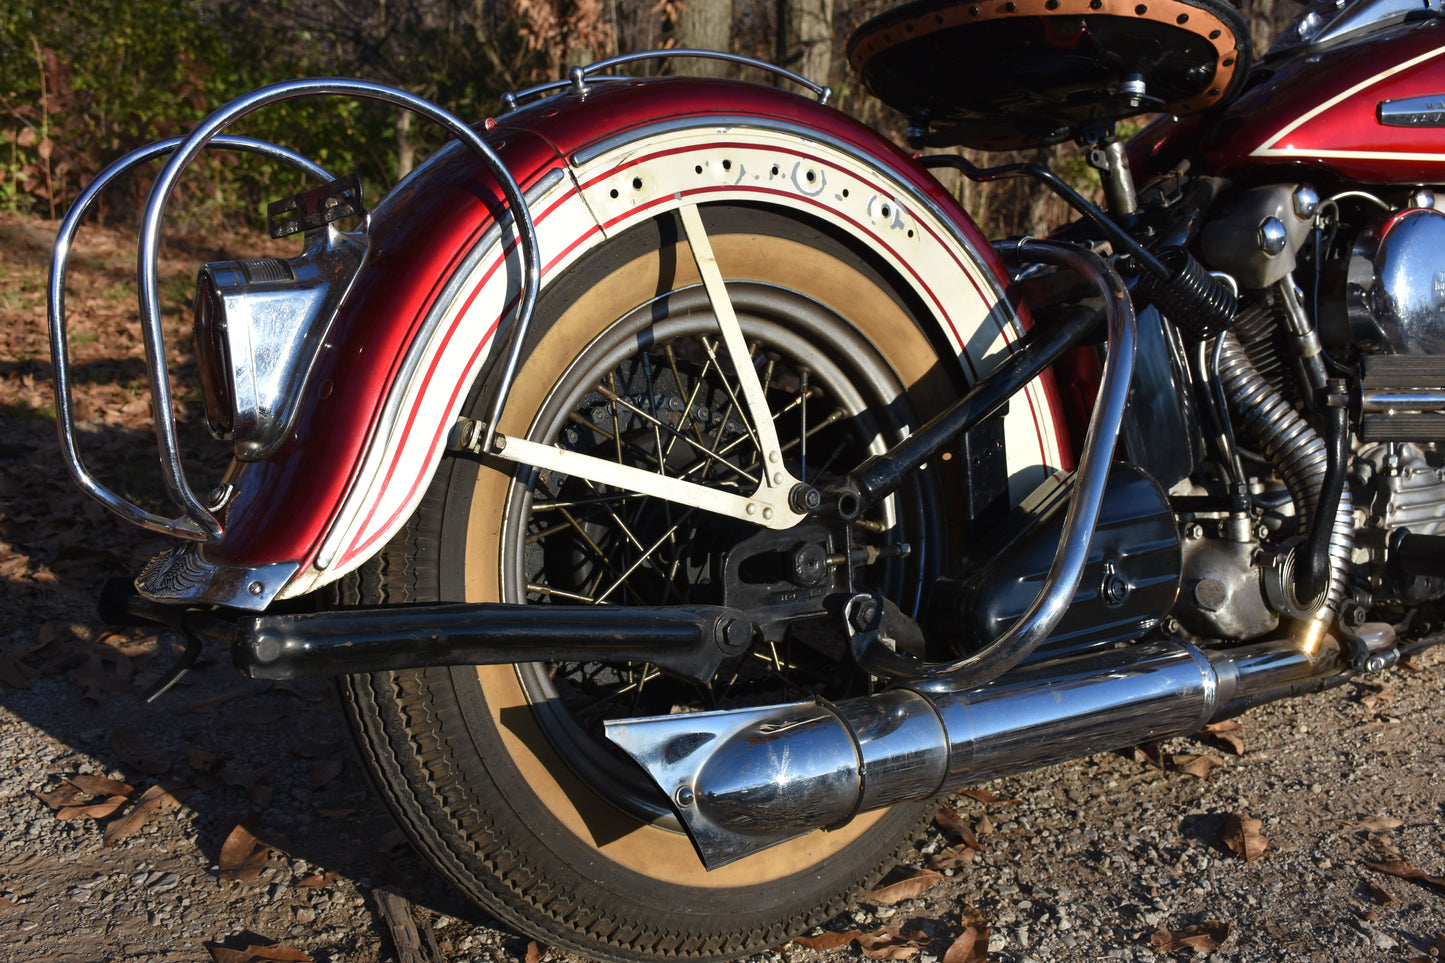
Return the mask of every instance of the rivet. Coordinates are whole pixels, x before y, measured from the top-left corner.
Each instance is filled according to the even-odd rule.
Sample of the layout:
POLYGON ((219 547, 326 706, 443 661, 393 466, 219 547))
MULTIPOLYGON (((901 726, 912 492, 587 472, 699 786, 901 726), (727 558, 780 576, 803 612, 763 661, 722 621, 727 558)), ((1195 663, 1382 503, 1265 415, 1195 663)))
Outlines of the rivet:
POLYGON ((248 591, 253 595, 258 596, 262 594, 265 588, 264 584, 260 581, 252 581, 248 586, 248 591))

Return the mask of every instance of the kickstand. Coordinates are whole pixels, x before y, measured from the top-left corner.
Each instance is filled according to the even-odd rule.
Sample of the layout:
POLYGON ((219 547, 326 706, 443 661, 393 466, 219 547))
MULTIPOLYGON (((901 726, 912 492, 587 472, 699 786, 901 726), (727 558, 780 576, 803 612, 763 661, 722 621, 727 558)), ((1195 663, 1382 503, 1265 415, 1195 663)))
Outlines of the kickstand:
POLYGON ((200 637, 185 626, 185 620, 182 616, 173 627, 183 638, 185 643, 183 651, 175 657, 172 663, 165 673, 147 688, 139 697, 144 704, 151 704, 175 685, 196 662, 202 649, 202 643, 200 637))

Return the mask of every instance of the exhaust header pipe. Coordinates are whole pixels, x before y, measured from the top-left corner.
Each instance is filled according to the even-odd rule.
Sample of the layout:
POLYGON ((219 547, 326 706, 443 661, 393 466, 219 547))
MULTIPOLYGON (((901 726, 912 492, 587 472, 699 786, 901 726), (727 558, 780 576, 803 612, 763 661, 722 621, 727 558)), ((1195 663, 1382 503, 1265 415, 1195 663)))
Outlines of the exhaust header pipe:
POLYGON ((1336 649, 1313 657, 1274 642, 1209 653, 1174 639, 1042 663, 965 692, 924 693, 900 687, 841 703, 805 702, 748 709, 619 720, 606 723, 607 735, 642 765, 668 796, 709 870, 816 829, 842 826, 858 813, 929 797, 1009 773, 1036 768, 1104 750, 1195 731, 1210 721, 1277 698, 1319 688, 1346 677, 1336 649))

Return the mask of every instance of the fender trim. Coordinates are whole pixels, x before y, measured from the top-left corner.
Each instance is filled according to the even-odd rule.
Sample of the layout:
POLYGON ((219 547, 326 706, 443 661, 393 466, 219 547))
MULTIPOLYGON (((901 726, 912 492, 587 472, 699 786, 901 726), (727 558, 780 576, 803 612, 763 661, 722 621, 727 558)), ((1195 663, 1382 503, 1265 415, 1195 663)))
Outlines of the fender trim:
MULTIPOLYGON (((671 79, 590 90, 585 101, 563 94, 518 111, 492 132, 505 159, 525 163, 521 176, 543 241, 546 281, 608 237, 684 202, 747 201, 803 208, 843 230, 860 230, 861 220, 845 221, 839 207, 804 201, 799 190, 719 183, 684 184, 679 180, 657 187, 645 205, 625 196, 608 180, 627 168, 607 160, 618 152, 695 169, 689 154, 730 145, 741 150, 785 152, 875 189, 873 216, 881 215, 896 238, 874 233, 868 245, 914 286, 936 317, 947 317, 959 268, 969 277, 963 322, 940 331, 957 350, 967 381, 1002 357, 1027 326, 1003 298, 1002 268, 978 230, 927 171, 869 129, 803 98, 756 85, 671 79), (950 253, 951 266, 914 264, 918 250, 950 253), (722 114, 699 111, 699 103, 731 104, 722 114), (635 151, 643 141, 677 150, 635 151)), ((474 220, 498 211, 483 173, 448 149, 397 188, 375 215, 383 230, 401 228, 393 257, 377 257, 368 289, 341 310, 350 317, 334 348, 380 390, 361 436, 297 474, 298 450, 290 472, 257 472, 269 499, 285 499, 310 481, 345 495, 341 501, 269 513, 295 527, 253 540, 245 559, 230 556, 226 543, 205 550, 218 564, 256 565, 299 560, 301 568, 280 597, 301 595, 343 575, 373 554, 407 521, 439 464, 447 433, 473 380, 496 356, 495 334, 508 328, 518 283, 508 262, 515 257, 515 238, 506 239, 504 224, 474 220), (403 222, 419 212, 443 218, 437 225, 435 246, 460 242, 463 247, 417 255, 399 248, 426 241, 433 232, 403 222), (406 272, 407 253, 446 271, 436 285, 406 272), (384 342, 406 346, 394 360, 365 354, 378 331, 384 342), (484 201, 460 211, 423 195, 438 188, 440 193, 484 201), (420 314, 377 316, 392 304, 417 304, 420 314), (254 552, 278 541, 289 544, 288 554, 254 552), (489 304, 489 323, 474 312, 489 304), (425 446, 407 438, 415 431, 425 446)), ((1057 400, 1048 381, 1032 387, 1036 465, 1068 466, 1057 400)), ((232 535, 248 531, 244 510, 261 496, 254 491, 251 502, 238 498, 228 523, 232 535)), ((247 466, 232 483, 244 488, 253 465, 247 466)))

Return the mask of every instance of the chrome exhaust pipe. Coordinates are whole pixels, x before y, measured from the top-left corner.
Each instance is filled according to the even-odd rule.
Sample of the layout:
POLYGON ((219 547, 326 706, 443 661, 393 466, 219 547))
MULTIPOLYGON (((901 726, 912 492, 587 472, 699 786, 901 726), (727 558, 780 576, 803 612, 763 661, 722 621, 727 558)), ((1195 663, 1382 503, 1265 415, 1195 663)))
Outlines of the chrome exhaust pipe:
POLYGON ((629 753, 665 791, 710 870, 813 830, 842 826, 859 813, 933 796, 1000 776, 1142 742, 1195 731, 1213 719, 1235 714, 1260 702, 1324 686, 1346 673, 1335 648, 1314 657, 1277 642, 1208 653, 1178 640, 1165 640, 1039 664, 971 690, 927 694, 902 687, 832 705, 821 701, 607 722, 607 736, 629 753))

